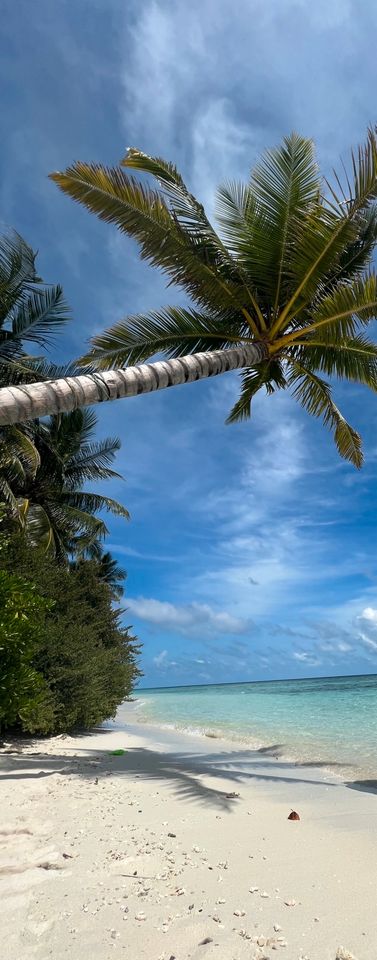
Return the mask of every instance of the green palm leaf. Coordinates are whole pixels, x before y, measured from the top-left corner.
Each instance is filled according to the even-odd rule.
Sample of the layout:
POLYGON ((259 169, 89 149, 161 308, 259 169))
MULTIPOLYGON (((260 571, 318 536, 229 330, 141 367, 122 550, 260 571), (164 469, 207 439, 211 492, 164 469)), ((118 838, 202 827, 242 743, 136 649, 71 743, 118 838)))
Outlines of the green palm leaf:
POLYGON ((322 417, 324 424, 334 431, 334 437, 338 451, 342 457, 350 461, 358 468, 362 467, 363 459, 360 436, 346 421, 333 401, 329 385, 301 363, 295 361, 290 364, 290 372, 287 378, 289 385, 293 387, 293 395, 310 414, 316 417, 322 417))
POLYGON ((130 518, 128 510, 118 502, 112 498, 104 496, 99 494, 79 491, 73 492, 63 491, 61 497, 61 502, 75 509, 83 514, 87 513, 93 515, 98 512, 104 510, 111 513, 116 516, 120 516, 126 519, 130 518))
POLYGON ((301 352, 301 359, 309 361, 311 368, 339 378, 349 380, 363 384, 373 390, 377 390, 377 345, 363 336, 359 335, 355 337, 332 342, 328 340, 321 341, 320 336, 307 342, 301 352))
MULTIPOLYGON (((333 341, 335 337, 351 337, 355 335, 360 325, 366 326, 377 314, 377 275, 372 273, 364 277, 356 279, 346 285, 341 285, 320 300, 318 305, 312 309, 310 323, 306 325, 306 334, 317 329, 323 339, 329 338, 333 341)), ((301 334, 299 330, 293 334, 293 339, 299 339, 301 334)))
POLYGON ((354 195, 346 205, 346 211, 343 215, 321 202, 301 224, 296 241, 294 254, 291 259, 290 269, 297 283, 296 289, 281 312, 279 319, 279 330, 284 329, 300 304, 300 298, 309 303, 318 290, 318 285, 323 281, 330 270, 336 269, 341 255, 345 248, 356 241, 358 234, 358 215, 375 199, 377 192, 377 141, 375 132, 369 129, 367 141, 364 147, 360 147, 357 156, 353 155, 354 179, 354 195))
POLYGON ((147 260, 167 274, 172 284, 177 284, 202 305, 236 306, 241 310, 250 299, 246 290, 240 287, 238 280, 229 276, 230 268, 221 257, 219 251, 214 258, 213 249, 214 240, 209 241, 206 232, 194 235, 188 231, 169 208, 162 193, 140 184, 133 177, 127 177, 120 168, 109 168, 91 164, 78 163, 61 173, 55 173, 50 176, 61 189, 105 221, 116 224, 120 230, 138 241, 142 258, 147 260))
POLYGON ((233 407, 226 421, 227 424, 238 422, 249 419, 251 415, 251 402, 253 398, 260 389, 265 387, 268 394, 275 392, 275 390, 286 386, 286 381, 282 366, 280 362, 276 360, 270 360, 262 363, 257 367, 248 369, 242 376, 242 384, 241 393, 239 398, 233 407))
POLYGON ((71 486, 75 487, 79 484, 92 480, 112 479, 113 478, 119 479, 121 476, 118 472, 110 468, 109 464, 113 462, 116 453, 120 448, 120 442, 118 438, 108 438, 105 440, 83 445, 73 458, 67 462, 64 471, 66 486, 71 486))
POLYGON ((0 328, 9 312, 22 294, 26 284, 30 285, 38 281, 35 268, 35 255, 30 247, 16 231, 7 231, 0 236, 0 328))
POLYGON ((13 339, 31 340, 36 343, 43 344, 49 341, 57 328, 66 323, 70 315, 70 311, 64 297, 61 286, 30 290, 29 294, 11 315, 13 339))
POLYGON ((240 342, 250 330, 245 322, 242 326, 244 337, 239 336, 239 319, 230 312, 221 316, 207 315, 181 307, 168 307, 158 311, 154 311, 147 315, 129 317, 93 339, 93 350, 81 360, 84 365, 88 362, 97 369, 108 369, 114 366, 120 367, 145 361, 152 355, 161 352, 170 357, 178 357, 186 353, 217 349, 240 342))
POLYGON ((292 241, 299 221, 310 213, 319 198, 321 184, 312 141, 294 134, 284 139, 281 147, 266 152, 261 163, 256 166, 252 173, 251 184, 251 192, 264 223, 268 224, 269 256, 265 266, 271 277, 270 293, 273 304, 272 313, 276 315, 281 301, 287 293, 285 286, 290 275, 290 263, 292 251, 292 241))

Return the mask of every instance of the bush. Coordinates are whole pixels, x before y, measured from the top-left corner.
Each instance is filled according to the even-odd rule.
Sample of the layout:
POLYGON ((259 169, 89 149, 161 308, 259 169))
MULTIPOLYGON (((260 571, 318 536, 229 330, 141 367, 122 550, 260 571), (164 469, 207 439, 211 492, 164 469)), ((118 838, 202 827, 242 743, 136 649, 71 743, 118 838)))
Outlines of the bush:
POLYGON ((33 717, 39 716, 38 726, 41 732, 46 732, 54 721, 52 698, 46 681, 34 666, 33 661, 45 631, 45 619, 50 604, 38 594, 33 584, 5 570, 0 570, 0 731, 5 727, 19 723, 29 729, 33 722, 33 717))
MULTIPOLYGON (((33 609, 34 621, 24 621, 25 648, 21 643, 18 662, 14 664, 13 675, 24 672, 22 709, 14 703, 11 711, 6 700, 0 706, 3 727, 18 724, 24 731, 34 733, 56 733, 93 726, 114 715, 119 704, 130 694, 133 684, 140 674, 137 664, 139 648, 136 640, 121 623, 122 612, 113 608, 111 589, 98 575, 97 561, 82 561, 75 568, 63 567, 34 550, 27 550, 21 542, 11 544, 0 553, 0 568, 4 577, 11 577, 10 571, 16 567, 19 575, 36 605, 33 609), (26 682, 26 672, 30 679, 29 688, 26 682)), ((10 651, 14 645, 9 623, 5 622, 3 633, 4 652, 0 651, 1 671, 6 677, 6 688, 13 682, 7 675, 10 651)))

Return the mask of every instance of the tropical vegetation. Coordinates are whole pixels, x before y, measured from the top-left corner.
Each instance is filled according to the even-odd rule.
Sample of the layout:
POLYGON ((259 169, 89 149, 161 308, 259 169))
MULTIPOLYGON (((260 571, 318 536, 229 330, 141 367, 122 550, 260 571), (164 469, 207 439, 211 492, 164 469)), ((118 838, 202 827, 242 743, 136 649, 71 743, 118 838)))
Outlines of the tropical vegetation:
MULTIPOLYGON (((191 302, 186 306, 174 306, 127 318, 93 339, 91 350, 80 362, 93 370, 113 373, 86 377, 76 384, 59 382, 59 392, 27 389, 27 401, 32 408, 58 411, 63 403, 91 402, 158 388, 220 372, 238 364, 242 369, 240 395, 230 412, 228 423, 248 419, 255 394, 263 388, 268 394, 287 388, 308 413, 320 418, 332 430, 339 453, 360 468, 362 461, 361 437, 342 414, 333 397, 333 379, 356 382, 375 390, 377 385, 377 346, 365 332, 377 309, 377 278, 371 263, 377 236, 377 139, 375 130, 370 128, 365 144, 352 154, 349 174, 335 175, 331 184, 319 173, 313 142, 296 134, 286 137, 278 148, 268 151, 252 172, 248 183, 228 182, 217 190, 215 211, 219 229, 216 233, 201 204, 190 192, 174 164, 130 148, 120 166, 111 168, 98 164, 80 162, 50 176, 66 194, 138 242, 141 256, 164 273, 170 286, 181 287, 191 302), (150 366, 150 373, 123 370, 158 354, 168 358, 186 358, 150 366), (139 181, 123 169, 146 173, 157 181, 157 187, 139 181), (206 351, 205 361, 194 358, 198 351, 206 351)), ((5 395, 4 414, 10 423, 15 413, 13 397, 5 395)))
MULTIPOLYGON (((123 613, 116 605, 122 596, 125 574, 103 545, 107 532, 104 511, 128 519, 128 512, 123 505, 99 491, 98 484, 119 476, 112 466, 121 442, 116 438, 96 439, 97 417, 91 409, 79 409, 43 420, 31 420, 0 428, 0 730, 18 727, 27 732, 51 733, 96 723, 114 714, 117 706, 130 692, 139 674, 137 665, 138 643, 123 623, 123 613), (87 490, 88 483, 97 485, 94 491, 87 490)), ((36 272, 35 256, 26 242, 13 231, 0 236, 0 383, 14 387, 67 372, 39 354, 70 315, 61 288, 44 285, 36 272)))

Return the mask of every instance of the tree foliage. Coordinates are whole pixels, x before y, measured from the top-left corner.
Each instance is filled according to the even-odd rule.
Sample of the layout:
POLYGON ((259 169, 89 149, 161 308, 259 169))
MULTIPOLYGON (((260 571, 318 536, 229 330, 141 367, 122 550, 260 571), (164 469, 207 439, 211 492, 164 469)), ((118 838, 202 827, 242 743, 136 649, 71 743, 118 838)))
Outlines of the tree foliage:
POLYGON ((333 399, 333 379, 353 381, 377 390, 377 346, 364 332, 377 311, 377 277, 371 265, 377 238, 377 135, 371 128, 364 145, 351 155, 350 174, 329 184, 319 173, 312 141, 293 133, 278 148, 268 151, 252 171, 248 183, 228 182, 218 189, 216 200, 217 233, 199 201, 193 196, 174 165, 157 157, 151 157, 131 147, 119 168, 80 162, 50 177, 73 199, 138 242, 142 257, 165 274, 169 285, 180 286, 192 302, 194 307, 171 306, 146 314, 126 318, 92 340, 92 348, 81 363, 102 370, 141 362, 160 352, 169 357, 229 347, 248 340, 263 341, 267 355, 266 361, 241 373, 241 393, 228 418, 229 423, 249 418, 254 395, 264 387, 268 393, 287 388, 308 413, 320 418, 332 430, 339 453, 360 468, 362 461, 361 439, 356 431, 348 424, 333 399), (156 188, 127 173, 131 169, 155 179, 156 188))
POLYGON ((83 559, 74 567, 61 567, 52 559, 38 551, 27 549, 22 541, 12 540, 0 554, 0 636, 1 640, 0 659, 0 719, 2 730, 17 725, 26 732, 49 734, 93 726, 114 715, 118 706, 129 694, 140 673, 137 663, 139 648, 137 640, 122 623, 123 611, 113 608, 112 589, 99 573, 100 561, 83 559), (11 572, 17 566, 17 576, 11 572))

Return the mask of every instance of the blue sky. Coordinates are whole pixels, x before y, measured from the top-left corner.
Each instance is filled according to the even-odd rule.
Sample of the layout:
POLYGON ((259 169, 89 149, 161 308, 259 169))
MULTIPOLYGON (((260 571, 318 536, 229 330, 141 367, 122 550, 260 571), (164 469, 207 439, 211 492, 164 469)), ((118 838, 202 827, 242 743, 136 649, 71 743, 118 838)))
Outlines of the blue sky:
MULTIPOLYGON (((135 246, 61 195, 46 175, 78 159, 116 164, 129 144, 176 161, 193 190, 211 210, 214 187, 228 177, 246 177, 259 152, 293 129, 315 138, 322 167, 328 172, 376 119, 377 66, 372 43, 377 31, 377 6, 370 0, 319 0, 313 5, 306 0, 139 0, 3 0, 0 60, 2 129, 0 219, 16 227, 39 252, 39 270, 47 281, 62 282, 74 319, 52 354, 61 358, 80 355, 89 336, 128 314, 179 300, 179 291, 165 290, 163 280, 138 258, 135 246)), ((128 571, 127 614, 144 643, 144 685, 155 685, 377 671, 377 562, 375 501, 377 485, 377 398, 351 386, 336 391, 346 413, 365 438, 366 465, 360 473, 338 459, 329 434, 297 408, 287 394, 256 399, 252 422, 227 428, 223 422, 237 392, 237 375, 106 406, 100 409, 100 434, 119 434, 123 442, 117 466, 127 479, 107 485, 108 492, 124 501, 133 516, 130 524, 111 519, 109 545, 128 571)))

